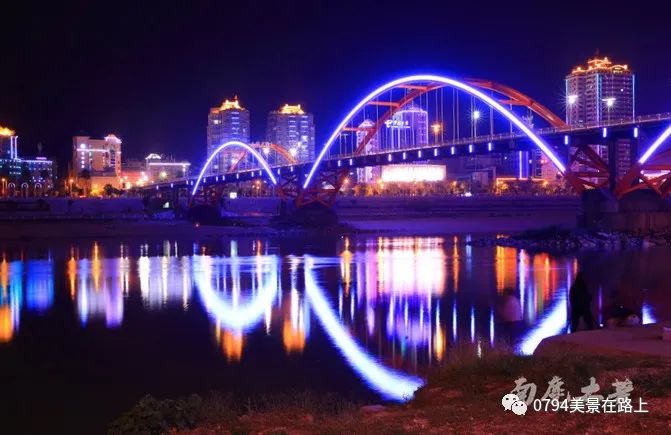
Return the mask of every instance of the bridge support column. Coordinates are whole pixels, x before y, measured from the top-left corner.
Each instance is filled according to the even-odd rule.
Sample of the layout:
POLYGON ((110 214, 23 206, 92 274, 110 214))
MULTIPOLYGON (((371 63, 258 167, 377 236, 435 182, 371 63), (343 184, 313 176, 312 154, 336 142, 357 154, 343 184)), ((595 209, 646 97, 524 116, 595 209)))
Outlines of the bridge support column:
POLYGON ((624 177, 635 164, 638 153, 638 140, 634 138, 612 138, 607 141, 609 173, 609 186, 611 191, 615 191, 618 181, 624 177))

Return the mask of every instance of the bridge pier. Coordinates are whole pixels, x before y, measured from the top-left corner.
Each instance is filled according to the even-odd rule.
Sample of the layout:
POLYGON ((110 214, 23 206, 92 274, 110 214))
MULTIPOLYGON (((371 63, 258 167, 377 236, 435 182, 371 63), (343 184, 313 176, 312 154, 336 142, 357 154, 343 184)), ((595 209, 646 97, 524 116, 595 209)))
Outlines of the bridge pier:
POLYGON ((630 192, 618 199, 609 191, 605 189, 591 189, 583 192, 582 197, 583 214, 579 216, 578 221, 579 226, 592 230, 611 231, 640 232, 658 231, 667 229, 671 229, 671 202, 667 199, 661 198, 653 189, 641 189, 630 192))

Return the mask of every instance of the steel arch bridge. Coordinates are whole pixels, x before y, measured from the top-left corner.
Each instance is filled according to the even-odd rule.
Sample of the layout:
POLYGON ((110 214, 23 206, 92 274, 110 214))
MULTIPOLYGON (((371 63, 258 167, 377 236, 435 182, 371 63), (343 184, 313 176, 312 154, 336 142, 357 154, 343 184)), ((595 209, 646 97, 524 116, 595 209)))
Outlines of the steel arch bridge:
MULTIPOLYGON (((509 130, 508 140, 526 141, 531 149, 538 149, 577 193, 593 188, 609 188, 618 196, 643 188, 651 188, 664 197, 671 191, 671 165, 664 160, 671 157, 671 153, 657 151, 671 134, 671 125, 650 145, 627 174, 617 179, 612 167, 585 141, 569 144, 569 135, 577 129, 565 124, 562 119, 540 103, 512 88, 489 80, 473 79, 457 80, 449 77, 425 74, 402 77, 378 87, 358 102, 331 133, 314 162, 295 162, 281 146, 272 147, 284 157, 286 164, 272 167, 256 148, 241 142, 228 142, 217 149, 207 160, 198 178, 188 183, 192 197, 207 189, 198 190, 205 179, 208 186, 239 179, 236 162, 228 175, 213 176, 204 176, 214 156, 226 147, 243 148, 243 156, 252 155, 259 165, 259 170, 250 172, 253 177, 265 175, 276 194, 300 207, 314 203, 332 206, 354 164, 352 160, 366 156, 371 166, 394 163, 396 155, 401 151, 402 160, 406 160, 406 152, 416 152, 415 162, 431 152, 437 158, 440 146, 451 144, 449 155, 455 155, 455 148, 464 149, 467 145, 469 153, 485 142, 489 152, 493 149, 492 140, 503 135, 497 131, 509 130), (432 119, 433 142, 427 130, 422 138, 408 136, 399 123, 413 122, 412 113, 417 107, 432 119), (478 121, 488 109, 489 132, 478 135, 478 121), (460 105, 469 104, 471 118, 465 122, 459 117, 460 105), (544 139, 548 130, 556 137, 563 137, 563 143, 551 143, 544 139), (549 128, 540 129, 533 126, 533 114, 549 128), (450 127, 445 129, 447 105, 452 114, 450 127), (451 104, 445 104, 445 90, 451 91, 451 104), (514 107, 526 108, 527 116, 516 113, 514 107), (470 127, 471 135, 464 137, 459 131, 470 127), (389 132, 399 134, 396 140, 389 132)), ((638 140, 637 120, 616 123, 584 127, 602 133, 605 140, 609 128, 625 125, 634 129, 634 137, 638 140)))

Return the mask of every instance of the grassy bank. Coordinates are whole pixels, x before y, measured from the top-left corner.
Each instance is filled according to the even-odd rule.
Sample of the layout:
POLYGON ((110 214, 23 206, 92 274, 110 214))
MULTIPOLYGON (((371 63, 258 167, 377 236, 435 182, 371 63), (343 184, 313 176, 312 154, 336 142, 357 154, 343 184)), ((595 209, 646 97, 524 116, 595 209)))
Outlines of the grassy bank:
POLYGON ((671 423, 671 361, 625 357, 612 358, 576 355, 545 357, 525 357, 494 351, 476 357, 472 349, 453 351, 452 358, 428 376, 427 385, 418 392, 413 400, 405 404, 367 405, 335 396, 306 393, 243 399, 230 394, 211 394, 203 398, 196 396, 176 401, 158 401, 148 397, 110 426, 110 433, 158 433, 172 430, 187 434, 216 433, 363 433, 538 433, 539 429, 547 433, 593 432, 604 433, 669 433, 671 423), (648 413, 591 414, 534 411, 532 406, 523 417, 503 410, 501 397, 512 390, 515 380, 522 376, 538 385, 536 398, 540 398, 546 390, 548 381, 554 376, 560 376, 565 383, 564 388, 574 396, 581 396, 580 389, 589 384, 589 378, 594 376, 601 389, 598 394, 606 395, 613 392, 612 382, 631 378, 634 388, 631 397, 637 408, 639 396, 647 403, 648 413))

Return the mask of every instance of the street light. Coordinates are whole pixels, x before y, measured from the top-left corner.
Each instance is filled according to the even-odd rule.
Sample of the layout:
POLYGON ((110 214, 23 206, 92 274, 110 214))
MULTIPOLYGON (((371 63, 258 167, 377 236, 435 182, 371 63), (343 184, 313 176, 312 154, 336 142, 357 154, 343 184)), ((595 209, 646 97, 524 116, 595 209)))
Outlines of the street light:
POLYGON ((442 124, 438 123, 435 123, 431 125, 431 128, 434 134, 434 142, 437 143, 438 143, 438 136, 442 130, 442 124))
POLYGON ((576 95, 568 95, 567 100, 568 105, 573 105, 577 102, 578 96, 576 95))
POLYGON ((477 121, 481 118, 481 114, 479 110, 474 110, 471 115, 472 121, 472 129, 473 137, 477 137, 477 121))
POLYGON ((603 99, 603 100, 606 104, 607 112, 607 120, 610 124, 610 120, 611 110, 614 106, 616 99, 615 97, 608 97, 603 99))

